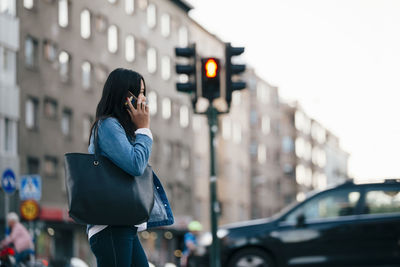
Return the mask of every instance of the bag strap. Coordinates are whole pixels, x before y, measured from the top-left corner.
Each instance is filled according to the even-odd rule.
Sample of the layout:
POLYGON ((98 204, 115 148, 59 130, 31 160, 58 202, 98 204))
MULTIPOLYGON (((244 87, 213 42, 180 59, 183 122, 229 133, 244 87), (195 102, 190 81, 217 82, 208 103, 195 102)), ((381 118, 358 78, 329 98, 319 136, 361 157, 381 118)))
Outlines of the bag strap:
POLYGON ((98 162, 100 151, 98 139, 98 125, 99 121, 97 121, 94 127, 94 151, 95 149, 94 154, 95 160, 94 164, 97 165, 98 163, 98 162))

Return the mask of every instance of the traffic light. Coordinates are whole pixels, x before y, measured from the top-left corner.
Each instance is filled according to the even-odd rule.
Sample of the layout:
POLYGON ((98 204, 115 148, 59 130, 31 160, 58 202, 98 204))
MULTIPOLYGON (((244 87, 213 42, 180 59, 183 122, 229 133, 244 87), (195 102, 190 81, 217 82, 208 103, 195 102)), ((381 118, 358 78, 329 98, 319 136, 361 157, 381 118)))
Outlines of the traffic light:
POLYGON ((192 44, 191 46, 182 48, 178 47, 175 48, 175 56, 180 57, 187 58, 189 62, 186 64, 176 64, 176 74, 184 74, 188 76, 188 81, 184 83, 178 82, 176 85, 177 91, 191 94, 192 102, 194 110, 197 99, 196 66, 196 45, 192 44))
POLYGON ((220 97, 220 63, 219 59, 215 58, 203 58, 201 59, 202 73, 202 97, 207 98, 210 102, 210 103, 215 99, 219 97, 220 97))
POLYGON ((232 64, 232 57, 235 56, 241 55, 244 51, 245 47, 232 47, 230 43, 226 43, 225 48, 226 71, 226 101, 228 105, 229 108, 231 103, 232 97, 232 92, 236 90, 241 90, 245 88, 246 88, 246 83, 244 81, 236 80, 232 81, 232 79, 234 75, 238 75, 244 72, 246 68, 246 65, 242 64, 232 64))

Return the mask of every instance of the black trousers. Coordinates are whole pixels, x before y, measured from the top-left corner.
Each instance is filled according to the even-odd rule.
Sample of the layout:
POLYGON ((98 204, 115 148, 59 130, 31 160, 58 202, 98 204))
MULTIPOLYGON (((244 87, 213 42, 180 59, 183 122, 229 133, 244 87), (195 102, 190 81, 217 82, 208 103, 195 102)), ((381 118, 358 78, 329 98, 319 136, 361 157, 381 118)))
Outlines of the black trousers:
POLYGON ((98 267, 148 267, 149 265, 146 255, 140 243, 140 241, 137 235, 137 228, 133 226, 109 226, 92 236, 89 241, 91 249, 96 257, 98 267))

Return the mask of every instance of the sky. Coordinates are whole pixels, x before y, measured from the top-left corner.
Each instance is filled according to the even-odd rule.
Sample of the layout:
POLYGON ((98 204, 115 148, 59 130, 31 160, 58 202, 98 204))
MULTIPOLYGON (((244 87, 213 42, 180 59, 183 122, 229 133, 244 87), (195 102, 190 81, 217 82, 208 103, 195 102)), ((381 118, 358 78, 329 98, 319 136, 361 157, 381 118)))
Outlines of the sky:
POLYGON ((188 0, 195 8, 188 14, 211 32, 235 46, 245 46, 244 61, 256 69, 257 74, 274 86, 277 86, 282 97, 288 100, 298 100, 307 114, 315 119, 340 138, 342 148, 351 154, 349 161, 349 174, 358 181, 363 181, 387 178, 400 178, 400 124, 398 120, 400 113, 400 1, 395 0, 214 0, 188 0))

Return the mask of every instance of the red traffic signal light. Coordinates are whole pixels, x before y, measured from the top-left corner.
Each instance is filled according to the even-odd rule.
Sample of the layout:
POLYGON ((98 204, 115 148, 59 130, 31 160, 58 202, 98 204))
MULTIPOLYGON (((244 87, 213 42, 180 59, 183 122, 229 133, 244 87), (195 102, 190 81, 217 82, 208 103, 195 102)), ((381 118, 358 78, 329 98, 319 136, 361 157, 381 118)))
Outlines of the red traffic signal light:
POLYGON ((214 58, 208 58, 204 66, 205 70, 206 77, 209 78, 214 78, 216 77, 219 70, 219 68, 218 64, 214 58))
POLYGON ((218 98, 220 95, 220 62, 218 58, 203 58, 201 59, 202 67, 202 97, 207 98, 210 102, 214 99, 218 98))

